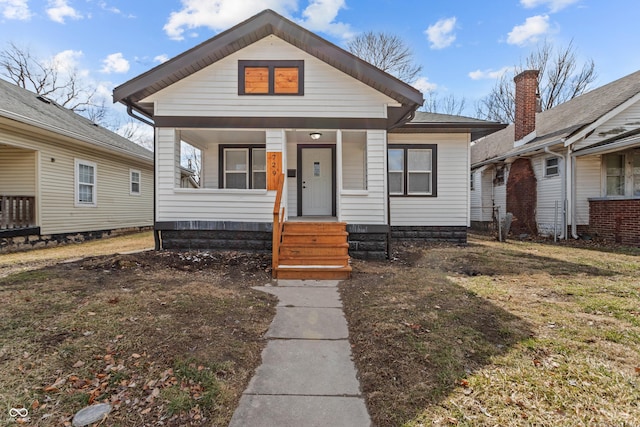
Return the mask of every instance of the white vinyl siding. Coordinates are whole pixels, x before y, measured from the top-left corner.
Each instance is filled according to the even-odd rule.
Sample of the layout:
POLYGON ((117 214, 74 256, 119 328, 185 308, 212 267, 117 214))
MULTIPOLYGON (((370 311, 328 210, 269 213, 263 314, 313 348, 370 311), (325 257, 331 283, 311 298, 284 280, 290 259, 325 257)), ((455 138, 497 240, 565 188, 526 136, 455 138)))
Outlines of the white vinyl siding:
POLYGON ((561 159, 557 157, 541 156, 535 156, 531 161, 537 181, 537 195, 536 218, 538 228, 538 232, 542 235, 552 235, 555 228, 556 214, 556 202, 558 206, 558 230, 561 230, 562 222, 562 212, 564 204, 562 197, 562 180, 561 173, 564 173, 564 166, 561 159), (552 169, 553 174, 549 175, 550 160, 552 169))
POLYGON ((153 222, 153 195, 151 191, 143 193, 140 197, 131 198, 129 194, 130 175, 129 170, 133 168, 141 171, 141 188, 153 188, 152 160, 140 160, 115 154, 88 144, 60 139, 54 136, 43 136, 39 133, 3 129, 0 132, 0 143, 31 150, 30 156, 40 160, 27 174, 40 177, 34 189, 36 198, 37 222, 42 234, 57 234, 151 226, 153 222), (98 206, 90 209, 75 207, 75 159, 80 159, 97 164, 96 184, 98 183, 96 195, 98 206))
POLYGON ((340 117, 363 118, 386 118, 388 104, 398 104, 394 100, 299 49, 289 44, 275 36, 271 35, 181 80, 151 96, 142 102, 155 102, 155 114, 161 116, 197 116, 248 117, 340 117), (238 95, 238 60, 304 60, 305 79, 304 96, 260 96, 238 95))
POLYGON ((437 144, 437 154, 437 182, 432 186, 437 189, 437 197, 390 197, 392 226, 467 226, 469 221, 468 215, 469 197, 469 161, 468 154, 469 134, 389 134, 389 147, 393 144, 437 144))
POLYGON ((367 190, 367 184, 366 180, 367 168, 366 132, 343 132, 342 155, 342 161, 343 165, 342 174, 343 190, 367 190))
POLYGON ((576 180, 575 184, 576 190, 576 198, 575 202, 576 210, 576 225, 589 225, 589 198, 600 197, 602 193, 601 186, 601 160, 600 156, 586 156, 576 158, 576 180))
POLYGON ((36 152, 31 150, 26 150, 8 146, 0 145, 0 195, 25 196, 36 196, 36 152))
POLYGON ((385 184, 386 162, 386 132, 382 130, 370 130, 366 132, 367 184, 366 191, 358 192, 342 191, 339 197, 339 220, 353 224, 386 224, 386 189, 385 184))

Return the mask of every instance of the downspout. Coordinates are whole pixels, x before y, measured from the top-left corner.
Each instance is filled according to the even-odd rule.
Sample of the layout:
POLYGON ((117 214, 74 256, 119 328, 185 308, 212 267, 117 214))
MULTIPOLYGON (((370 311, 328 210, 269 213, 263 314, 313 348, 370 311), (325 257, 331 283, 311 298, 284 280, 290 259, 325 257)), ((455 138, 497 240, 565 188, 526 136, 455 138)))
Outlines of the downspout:
POLYGON ((157 216, 156 215, 156 162, 155 158, 156 154, 156 143, 155 124, 151 121, 139 116, 135 114, 131 106, 127 104, 127 114, 131 117, 144 123, 150 126, 154 129, 153 136, 153 204, 153 215, 154 237, 154 250, 158 252, 161 248, 161 241, 159 232, 155 225, 157 216))
POLYGON ((571 201, 570 205, 571 209, 571 234, 574 239, 578 239, 576 219, 576 157, 572 149, 569 145, 568 152, 570 157, 571 165, 571 201))
POLYGON ((544 148, 545 153, 549 154, 558 158, 562 159, 563 170, 561 176, 561 182, 562 194, 561 192, 563 214, 562 221, 562 231, 559 237, 561 239, 566 239, 567 221, 567 213, 565 208, 567 195, 566 188, 566 163, 566 156, 552 151, 547 147, 544 148))

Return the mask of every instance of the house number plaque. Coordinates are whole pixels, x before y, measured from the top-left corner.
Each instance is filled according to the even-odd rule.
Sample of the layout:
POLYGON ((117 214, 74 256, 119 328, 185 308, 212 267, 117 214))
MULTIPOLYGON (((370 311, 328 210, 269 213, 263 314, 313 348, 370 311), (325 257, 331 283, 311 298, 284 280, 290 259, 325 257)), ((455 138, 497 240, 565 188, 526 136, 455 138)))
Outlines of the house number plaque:
POLYGON ((277 184, 278 178, 282 173, 282 152, 267 152, 267 190, 277 190, 277 184))

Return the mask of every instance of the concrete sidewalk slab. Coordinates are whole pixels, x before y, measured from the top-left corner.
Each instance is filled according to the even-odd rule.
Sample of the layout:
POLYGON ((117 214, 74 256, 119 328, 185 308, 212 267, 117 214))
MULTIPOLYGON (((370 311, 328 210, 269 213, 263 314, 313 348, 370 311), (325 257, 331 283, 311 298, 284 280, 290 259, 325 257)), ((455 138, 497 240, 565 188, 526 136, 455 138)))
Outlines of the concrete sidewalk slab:
POLYGON ((284 396, 256 395, 244 394, 241 399, 239 408, 234 414, 229 427, 302 427, 370 427, 371 423, 364 402, 361 398, 325 396, 284 396))
POLYGON ((313 307, 319 307, 342 308, 342 304, 340 300, 337 288, 327 287, 310 287, 306 288, 294 287, 254 287, 252 288, 258 290, 278 296, 279 301, 278 306, 313 307))
POLYGON ((295 339, 308 339, 312 340, 323 339, 335 340, 348 338, 348 327, 342 309, 338 308, 294 307, 277 307, 277 313, 266 335, 267 338, 295 339))
POLYGON ((304 340, 270 340, 264 350, 262 356, 262 364, 257 370, 245 392, 249 394, 286 395, 309 395, 360 396, 360 391, 355 368, 350 356, 350 344, 345 340, 332 341, 304 340))

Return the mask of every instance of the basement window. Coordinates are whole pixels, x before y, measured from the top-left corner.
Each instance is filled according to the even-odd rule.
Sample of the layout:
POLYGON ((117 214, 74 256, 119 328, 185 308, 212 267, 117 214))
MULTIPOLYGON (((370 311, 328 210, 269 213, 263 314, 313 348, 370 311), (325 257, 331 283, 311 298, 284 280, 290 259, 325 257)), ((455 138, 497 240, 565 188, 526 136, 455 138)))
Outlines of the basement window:
POLYGON ((238 95, 304 95, 304 61, 299 60, 283 61, 252 61, 242 60, 238 62, 238 95))

